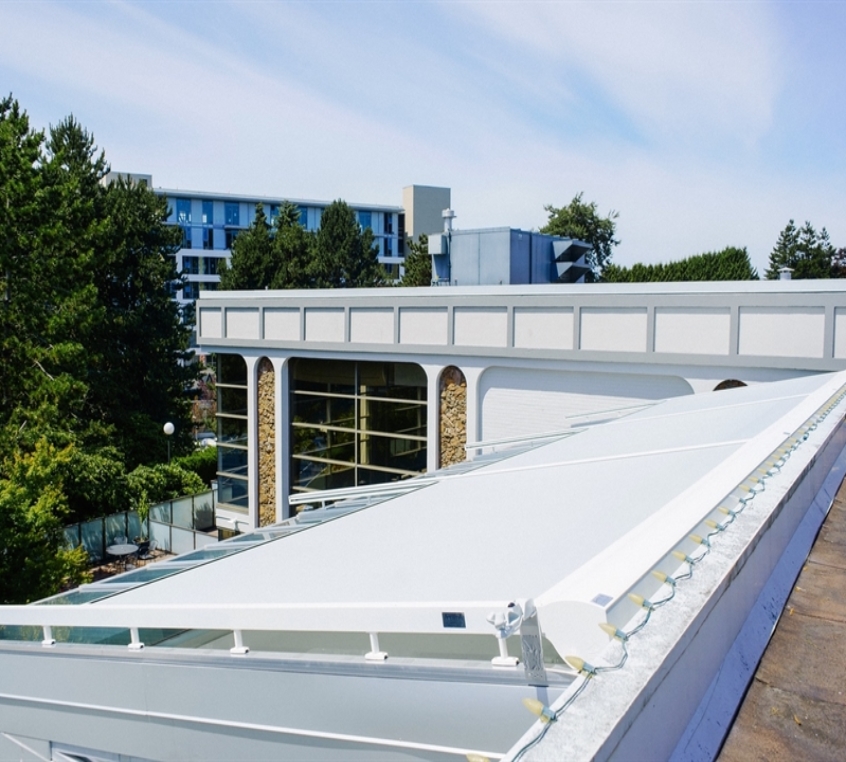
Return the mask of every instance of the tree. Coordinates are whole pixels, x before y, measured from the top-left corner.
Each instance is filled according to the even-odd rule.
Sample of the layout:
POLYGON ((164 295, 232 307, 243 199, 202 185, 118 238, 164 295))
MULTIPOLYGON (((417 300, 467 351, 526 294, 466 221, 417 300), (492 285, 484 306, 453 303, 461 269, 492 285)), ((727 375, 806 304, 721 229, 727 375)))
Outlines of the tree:
POLYGON ((269 285, 273 289, 309 288, 312 284, 312 278, 309 267, 314 236, 306 231, 301 223, 299 208, 290 202, 286 201, 281 204, 279 213, 274 223, 273 251, 275 263, 275 271, 269 285))
POLYGON ((608 282, 708 281, 732 280, 758 280, 758 273, 751 263, 746 248, 728 247, 722 251, 699 254, 678 261, 645 265, 638 263, 629 268, 622 267, 612 264, 606 267, 603 274, 603 281, 608 282))
POLYGON ((404 286, 430 286, 432 281, 432 266, 431 257, 428 252, 428 234, 420 234, 418 242, 408 241, 409 253, 405 256, 404 267, 404 274, 399 285, 404 286))
POLYGON ((190 417, 185 392, 195 374, 187 349, 190 330, 167 290, 181 285, 172 260, 179 243, 179 231, 165 225, 166 205, 148 189, 125 182, 102 184, 109 167, 90 134, 71 116, 50 129, 48 137, 31 129, 26 115, 11 96, 0 100, 0 295, 0 496, 0 600, 21 602, 54 593, 63 581, 79 581, 85 553, 65 550, 62 525, 72 517, 88 518, 128 507, 132 496, 126 468, 164 458, 163 421, 172 420, 183 433, 175 452, 190 449, 190 417))
POLYGON ((271 226, 268 221, 261 204, 257 204, 255 219, 248 229, 238 235, 233 245, 230 263, 222 262, 219 269, 221 290, 246 290, 306 288, 311 285, 309 266, 312 237, 300 224, 298 207, 286 200, 280 207, 279 213, 271 226))
POLYGON ((587 254, 586 263, 593 271, 593 280, 599 280, 604 270, 610 263, 614 247, 621 242, 614 238, 616 226, 615 220, 619 217, 619 213, 611 210, 606 218, 598 215, 596 202, 586 203, 582 201, 583 193, 579 192, 572 200, 568 206, 559 208, 547 204, 544 208, 549 214, 548 222, 540 229, 541 233, 582 240, 592 245, 592 250, 587 254))
POLYGON ((198 374, 189 349, 191 325, 170 295, 172 287, 182 287, 172 257, 180 244, 180 229, 165 224, 167 204, 146 187, 120 179, 104 189, 104 224, 92 269, 100 319, 89 336, 91 361, 86 379, 90 390, 88 406, 91 415, 112 426, 116 433, 113 441, 123 452, 129 469, 165 458, 166 447, 161 425, 168 420, 177 427, 172 444, 176 453, 192 451, 190 404, 185 393, 198 374))
POLYGON ((219 268, 220 288, 224 290, 257 290, 269 287, 275 273, 271 227, 264 212, 262 204, 257 204, 255 218, 248 228, 237 235, 233 243, 230 263, 221 262, 219 268))
POLYGON ((784 267, 793 269, 792 278, 799 279, 830 278, 833 274, 833 268, 837 266, 834 260, 836 253, 825 227, 818 233, 808 221, 798 230, 792 218, 781 232, 769 259, 769 266, 766 272, 766 279, 776 279, 780 277, 779 270, 784 267))
POLYGON ((831 270, 831 278, 846 278, 846 248, 840 248, 832 255, 831 270))
POLYGON ((31 453, 16 453, 8 457, 3 464, 0 480, 0 524, 3 528, 0 550, 0 604, 22 604, 53 594, 63 585, 75 585, 87 580, 87 556, 81 548, 69 550, 64 547, 63 523, 67 515, 67 504, 63 489, 61 470, 70 457, 70 449, 58 450, 44 441, 31 453))
POLYGON ((357 288, 383 285, 383 272, 378 260, 378 252, 371 228, 362 229, 356 219, 355 212, 344 201, 336 200, 325 209, 321 218, 321 225, 315 237, 310 267, 314 288, 357 288))

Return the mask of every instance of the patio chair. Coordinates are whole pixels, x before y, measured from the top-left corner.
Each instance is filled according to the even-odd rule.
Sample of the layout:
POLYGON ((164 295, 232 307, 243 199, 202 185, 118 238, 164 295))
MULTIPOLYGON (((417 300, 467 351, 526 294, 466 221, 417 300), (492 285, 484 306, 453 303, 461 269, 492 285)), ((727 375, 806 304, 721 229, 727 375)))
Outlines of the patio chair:
POLYGON ((152 560, 154 556, 153 555, 157 548, 157 540, 150 540, 148 548, 146 550, 143 554, 139 555, 139 559, 145 561, 152 560))
POLYGON ((114 545, 120 545, 128 543, 128 538, 125 536, 114 536, 112 543, 114 545))

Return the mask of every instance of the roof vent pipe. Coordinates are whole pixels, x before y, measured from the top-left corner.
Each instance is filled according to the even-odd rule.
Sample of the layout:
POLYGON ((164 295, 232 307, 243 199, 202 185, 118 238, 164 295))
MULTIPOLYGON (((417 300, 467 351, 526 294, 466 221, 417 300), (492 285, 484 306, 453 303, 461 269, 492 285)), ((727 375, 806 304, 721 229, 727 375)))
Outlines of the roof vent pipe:
POLYGON ((455 212, 451 209, 446 209, 442 211, 442 215, 444 222, 444 233, 450 233, 452 230, 452 221, 456 216, 455 212))
POLYGON ((779 274, 779 280, 788 281, 792 279, 792 275, 793 269, 789 267, 785 266, 778 270, 779 274))

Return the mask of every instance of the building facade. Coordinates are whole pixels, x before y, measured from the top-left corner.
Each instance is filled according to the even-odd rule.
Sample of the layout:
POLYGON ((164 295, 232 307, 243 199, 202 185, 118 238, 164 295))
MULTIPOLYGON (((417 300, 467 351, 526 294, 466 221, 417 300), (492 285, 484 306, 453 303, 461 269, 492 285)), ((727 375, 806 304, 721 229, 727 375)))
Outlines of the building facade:
MULTIPOLYGON (((216 291, 220 281, 218 270, 221 261, 228 260, 235 237, 253 223, 257 204, 261 203, 268 221, 272 223, 284 201, 295 204, 299 210, 301 223, 306 230, 315 231, 319 228, 323 210, 333 202, 292 197, 268 197, 161 188, 154 187, 151 175, 114 171, 105 178, 106 183, 119 176, 149 187, 168 202, 168 223, 179 227, 182 231, 182 246, 176 254, 176 267, 185 277, 185 286, 176 298, 182 303, 191 303, 203 292, 216 291)), ((441 226, 440 217, 442 210, 449 206, 450 188, 411 185, 403 190, 402 205, 391 205, 349 202, 361 227, 371 229, 379 252, 378 258, 389 281, 401 278, 407 237, 418 238, 420 233, 437 232, 441 226)))
POLYGON ((389 483, 448 466, 507 440, 558 433, 660 400, 846 368, 846 284, 837 280, 748 283, 615 284, 224 293, 203 296, 197 304, 198 340, 202 349, 221 358, 219 409, 220 499, 231 526, 242 530, 288 518, 305 492, 389 483))

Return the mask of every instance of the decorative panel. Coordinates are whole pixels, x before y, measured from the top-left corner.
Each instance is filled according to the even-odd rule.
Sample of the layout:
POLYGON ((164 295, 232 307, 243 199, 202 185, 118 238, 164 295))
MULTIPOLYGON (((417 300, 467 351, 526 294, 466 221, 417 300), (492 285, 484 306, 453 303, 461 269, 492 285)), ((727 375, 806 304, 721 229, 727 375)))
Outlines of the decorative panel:
POLYGON ((226 339, 237 339, 254 340, 260 338, 259 329, 259 310, 256 308, 226 308, 226 339))
POLYGON ((295 308, 289 309, 267 308, 264 312, 264 338, 269 340, 288 341, 300 341, 300 310, 295 308))
POLYGON ((453 312, 454 320, 454 345, 459 346, 479 346, 502 347, 507 346, 507 312, 506 308, 462 307, 456 307, 453 312))
POLYGON ((825 318, 823 307, 740 307, 739 340, 739 355, 822 358, 824 353, 824 340, 825 318))
POLYGON ((199 335, 201 339, 218 338, 222 338, 222 314, 220 308, 205 308, 199 307, 199 335))
POLYGON ((582 350, 628 352, 645 352, 647 348, 647 310, 643 308, 630 308, 614 307, 612 308, 585 308, 581 309, 580 346, 582 350))
POLYGON ((514 347, 520 349, 548 349, 569 350, 573 349, 573 330, 574 315, 572 308, 550 308, 546 309, 514 308, 514 347))
POLYGON ((446 345, 448 338, 448 313, 446 308, 400 308, 399 315, 399 344, 438 345, 446 345))
POLYGON ((305 341, 343 343, 345 338, 344 310, 339 308, 305 308, 305 341))
POLYGON ((655 340, 654 348, 656 352, 675 353, 727 355, 730 350, 730 332, 731 316, 729 308, 669 308, 657 307, 655 311, 655 340))
POLYGON ((351 308, 350 313, 350 342, 392 344, 394 339, 394 312, 392 308, 351 308))

